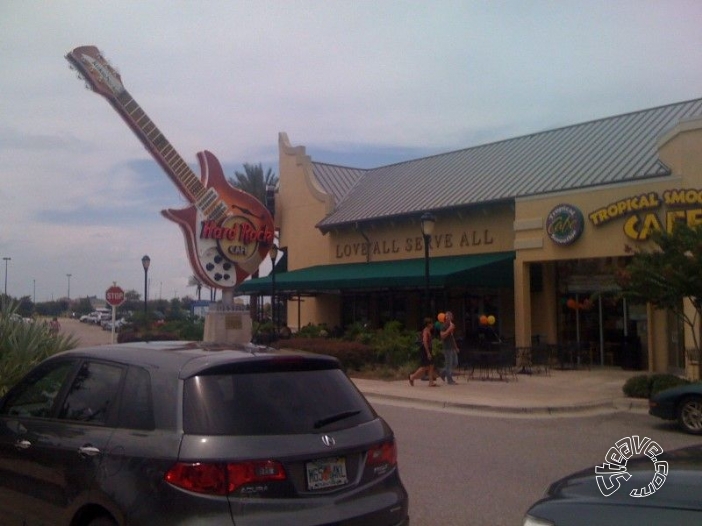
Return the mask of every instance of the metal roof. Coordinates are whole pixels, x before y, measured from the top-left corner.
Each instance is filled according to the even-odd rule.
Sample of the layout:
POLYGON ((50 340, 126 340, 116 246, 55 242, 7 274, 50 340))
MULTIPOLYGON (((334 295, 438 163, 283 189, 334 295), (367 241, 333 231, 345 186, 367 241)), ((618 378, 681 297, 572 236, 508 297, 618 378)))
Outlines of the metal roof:
POLYGON ((336 203, 338 203, 344 199, 349 191, 368 170, 355 168, 345 167, 323 163, 314 162, 312 165, 314 175, 326 193, 333 195, 336 203))
POLYGON ((314 172, 322 186, 335 197, 336 209, 316 225, 323 230, 364 221, 419 214, 424 212, 513 199, 522 196, 535 195, 668 175, 671 171, 658 159, 657 140, 662 134, 683 120, 702 116, 702 98, 579 124, 368 170, 359 170, 312 162, 314 172))

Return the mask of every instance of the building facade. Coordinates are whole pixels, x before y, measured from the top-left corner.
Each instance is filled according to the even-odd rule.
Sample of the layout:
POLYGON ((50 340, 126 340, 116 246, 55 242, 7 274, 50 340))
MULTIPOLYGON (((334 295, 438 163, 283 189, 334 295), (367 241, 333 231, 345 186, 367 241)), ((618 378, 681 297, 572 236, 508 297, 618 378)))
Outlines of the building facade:
MULTIPOLYGON (((630 255, 626 247, 642 247, 654 229, 670 229, 677 220, 694 226, 702 222, 702 98, 626 114, 373 169, 342 167, 313 161, 302 146, 292 146, 286 134, 279 134, 279 186, 275 200, 275 223, 288 268, 275 270, 275 294, 286 301, 287 324, 293 331, 309 323, 341 328, 357 321, 379 327, 391 319, 420 329, 423 316, 449 310, 455 313, 464 345, 470 345, 489 332, 520 347, 548 343, 587 349, 594 362, 695 376, 698 367, 687 359, 686 349, 692 346, 690 335, 670 314, 644 305, 629 305, 617 294, 614 274, 630 255), (428 274, 420 217, 428 211, 436 218, 429 245, 428 274), (494 323, 485 328, 485 318, 494 323)), ((271 276, 242 283, 240 292, 269 294, 274 281, 271 276)))

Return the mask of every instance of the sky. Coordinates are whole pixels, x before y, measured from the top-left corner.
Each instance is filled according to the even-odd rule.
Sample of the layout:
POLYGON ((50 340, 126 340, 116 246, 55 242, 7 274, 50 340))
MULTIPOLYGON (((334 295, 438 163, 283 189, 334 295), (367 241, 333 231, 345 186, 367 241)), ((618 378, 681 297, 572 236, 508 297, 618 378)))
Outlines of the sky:
POLYGON ((119 72, 125 87, 197 174, 196 152, 208 149, 216 155, 230 178, 248 162, 278 171, 278 133, 286 132, 293 146, 303 145, 314 161, 367 168, 465 148, 568 125, 702 97, 702 2, 695 0, 470 1, 371 1, 235 0, 167 1, 1 0, 0 5, 0 258, 1 284, 12 297, 28 296, 38 302, 67 297, 103 296, 111 284, 144 293, 143 254, 151 257, 149 298, 196 297, 180 228, 160 215, 161 209, 185 207, 188 203, 105 99, 84 87, 63 56, 80 45, 96 45, 119 72))

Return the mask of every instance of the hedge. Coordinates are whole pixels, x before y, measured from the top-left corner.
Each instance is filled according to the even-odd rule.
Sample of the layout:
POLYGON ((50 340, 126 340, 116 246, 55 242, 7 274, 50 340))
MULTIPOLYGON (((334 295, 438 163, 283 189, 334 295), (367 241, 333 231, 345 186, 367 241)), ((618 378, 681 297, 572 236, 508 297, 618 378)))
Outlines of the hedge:
POLYGON ((643 398, 647 399, 651 396, 666 389, 689 383, 689 381, 672 374, 659 373, 655 373, 650 375, 637 375, 630 378, 626 381, 623 387, 623 391, 626 396, 634 398, 643 398))

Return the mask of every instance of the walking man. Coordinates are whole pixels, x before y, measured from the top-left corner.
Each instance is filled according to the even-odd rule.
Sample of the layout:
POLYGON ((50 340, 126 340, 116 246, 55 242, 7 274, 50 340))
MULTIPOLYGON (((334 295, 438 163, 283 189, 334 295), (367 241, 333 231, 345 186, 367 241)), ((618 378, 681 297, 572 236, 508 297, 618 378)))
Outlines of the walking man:
POLYGON ((454 367, 457 367, 458 361, 457 353, 459 352, 454 335, 456 326, 453 322, 453 315, 449 310, 445 314, 445 322, 440 332, 440 337, 442 341, 445 363, 445 368, 443 372, 445 376, 445 380, 448 385, 456 385, 452 375, 454 367))

